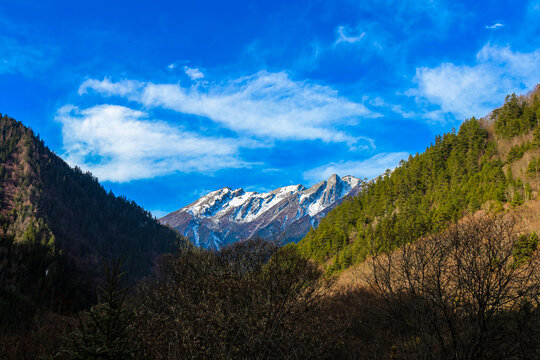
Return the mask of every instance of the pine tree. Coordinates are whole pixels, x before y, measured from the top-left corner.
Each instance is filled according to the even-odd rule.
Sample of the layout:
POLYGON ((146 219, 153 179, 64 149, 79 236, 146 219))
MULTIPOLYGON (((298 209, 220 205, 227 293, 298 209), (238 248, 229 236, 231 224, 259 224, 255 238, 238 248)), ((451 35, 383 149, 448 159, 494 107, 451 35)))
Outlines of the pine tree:
POLYGON ((124 307, 124 303, 127 289, 120 286, 125 273, 120 271, 124 259, 110 262, 103 261, 106 278, 106 283, 98 288, 98 304, 90 309, 80 320, 80 328, 73 332, 68 339, 68 348, 65 352, 74 360, 131 360, 136 358, 134 349, 130 341, 129 328, 132 321, 132 313, 124 307))

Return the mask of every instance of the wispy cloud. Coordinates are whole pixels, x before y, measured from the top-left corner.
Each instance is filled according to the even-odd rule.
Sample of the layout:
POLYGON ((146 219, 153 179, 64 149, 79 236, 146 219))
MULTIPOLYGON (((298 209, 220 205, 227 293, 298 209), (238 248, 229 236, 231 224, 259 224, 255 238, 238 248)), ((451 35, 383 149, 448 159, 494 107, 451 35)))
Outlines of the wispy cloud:
POLYGON ((303 174, 304 179, 311 182, 316 182, 327 178, 333 174, 337 174, 340 176, 351 175, 362 178, 374 178, 383 173, 388 169, 393 169, 399 164, 400 160, 408 158, 409 153, 405 152, 394 152, 392 153, 380 153, 370 158, 359 161, 349 161, 335 162, 312 169, 303 174))
POLYGON ((389 31, 393 33, 404 33, 413 36, 417 34, 416 36, 429 37, 435 36, 437 37, 444 36, 453 29, 455 29, 452 25, 458 21, 463 21, 463 18, 469 16, 464 8, 455 2, 443 0, 365 0, 367 1, 357 2, 364 19, 367 21, 364 25, 368 25, 370 21, 385 25, 383 27, 379 27, 379 31, 389 31))
POLYGON ((136 179, 150 178, 177 172, 205 172, 210 173, 225 168, 248 166, 238 158, 238 144, 232 139, 204 137, 193 133, 183 131, 166 123, 150 120, 146 113, 121 106, 111 105, 101 105, 83 109, 68 105, 61 108, 58 112, 56 118, 62 125, 63 144, 65 152, 64 157, 69 164, 79 166, 85 170, 89 170, 101 180, 117 182, 124 182, 136 179))
POLYGON ((30 75, 43 68, 51 64, 52 58, 47 52, 44 47, 35 45, 26 45, 14 39, 5 37, 0 37, 0 74, 13 73, 20 73, 24 75, 30 75))
POLYGON ((475 63, 471 65, 456 65, 452 63, 443 63, 436 67, 432 68, 425 67, 417 68, 414 80, 417 84, 416 88, 410 90, 406 93, 416 97, 418 104, 425 105, 426 111, 424 115, 429 118, 441 118, 446 114, 451 114, 456 118, 460 120, 473 116, 483 116, 503 101, 505 95, 512 92, 522 92, 532 88, 540 80, 540 49, 529 53, 513 52, 509 46, 504 47, 487 44, 476 55, 475 63))
POLYGON ((90 89, 105 95, 118 95, 140 103, 148 108, 159 107, 176 111, 180 113, 205 117, 222 126, 241 134, 267 139, 294 140, 321 140, 327 142, 339 142, 346 143, 353 147, 359 147, 362 143, 372 147, 372 139, 352 136, 342 129, 355 124, 361 119, 376 117, 380 115, 368 109, 364 104, 352 101, 339 95, 334 88, 305 81, 294 81, 285 72, 273 73, 262 71, 252 75, 221 83, 207 83, 203 86, 194 85, 190 87, 184 87, 179 84, 161 84, 124 80, 114 83, 107 79, 102 80, 88 79, 80 86, 79 93, 83 94, 90 89))
POLYGON ((187 66, 184 66, 184 70, 187 76, 191 78, 191 80, 198 80, 204 78, 204 73, 202 72, 197 68, 191 68, 187 66))
POLYGON ((499 28, 504 26, 504 24, 500 23, 494 23, 493 25, 485 26, 486 29, 491 30, 495 30, 499 28))
POLYGON ((359 31, 355 34, 351 34, 351 32, 347 27, 343 26, 339 26, 336 31, 338 35, 338 36, 335 42, 336 45, 342 43, 347 43, 352 44, 356 43, 360 41, 365 37, 366 33, 364 32, 359 31))
POLYGON ((125 80, 118 82, 111 82, 110 78, 105 78, 102 80, 88 79, 83 82, 80 86, 78 90, 78 95, 83 95, 87 93, 89 89, 108 96, 126 96, 131 94, 140 89, 141 83, 137 81, 125 80))
MULTIPOLYGON (((419 49, 436 38, 439 42, 463 28, 461 23, 466 22, 469 15, 457 3, 444 0, 367 0, 358 2, 354 17, 357 21, 347 24, 341 24, 334 29, 336 36, 326 50, 342 51, 348 59, 352 55, 351 51, 358 51, 354 60, 365 63, 376 57, 380 62, 388 65, 388 72, 394 72, 397 77, 406 71, 410 63, 408 58, 418 56, 419 49)), ((376 64, 375 69, 380 68, 376 64)))
POLYGON ((392 104, 388 103, 380 97, 376 97, 370 100, 369 99, 369 104, 375 107, 386 108, 399 115, 406 119, 412 118, 416 118, 420 116, 417 112, 409 110, 405 110, 403 105, 399 104, 392 104))

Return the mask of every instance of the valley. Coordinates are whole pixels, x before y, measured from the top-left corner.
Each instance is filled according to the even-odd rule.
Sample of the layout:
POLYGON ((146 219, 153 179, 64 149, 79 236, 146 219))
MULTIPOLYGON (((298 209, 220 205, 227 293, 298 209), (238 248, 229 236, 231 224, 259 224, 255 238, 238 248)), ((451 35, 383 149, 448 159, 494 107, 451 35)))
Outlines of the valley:
POLYGON ((449 348, 452 359, 498 358, 529 359, 540 351, 539 301, 540 289, 539 227, 540 223, 540 85, 526 95, 507 95, 504 104, 485 117, 465 119, 458 130, 436 137, 423 153, 412 154, 400 164, 369 181, 335 174, 313 186, 289 185, 263 194, 227 187, 216 190, 158 220, 133 201, 106 191, 92 174, 68 165, 25 125, 5 115, 0 118, 0 222, 0 310, 3 316, 0 331, 0 353, 7 359, 33 359, 35 354, 61 359, 91 359, 100 350, 110 358, 142 359, 211 358, 316 358, 445 359, 449 348))

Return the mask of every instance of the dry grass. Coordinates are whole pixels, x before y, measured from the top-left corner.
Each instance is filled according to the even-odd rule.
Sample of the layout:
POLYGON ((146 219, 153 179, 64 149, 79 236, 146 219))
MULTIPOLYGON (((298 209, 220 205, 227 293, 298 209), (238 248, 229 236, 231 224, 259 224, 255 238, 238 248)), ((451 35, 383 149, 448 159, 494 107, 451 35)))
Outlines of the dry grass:
MULTIPOLYGON (((540 200, 538 197, 534 200, 528 201, 522 205, 512 209, 508 209, 504 217, 515 224, 515 228, 521 233, 529 233, 533 231, 540 233, 540 200)), ((372 275, 373 267, 373 259, 369 256, 365 261, 346 270, 340 273, 334 284, 333 292, 337 293, 350 290, 364 288, 368 285, 367 280, 372 275)), ((487 215, 485 211, 479 210, 473 216, 477 218, 487 215)), ((393 256, 398 258, 402 249, 397 249, 393 251, 393 256)), ((462 223, 465 219, 461 219, 458 223, 462 223)), ((386 255, 380 255, 381 258, 386 255)))
POLYGON ((540 200, 537 195, 536 199, 526 202, 522 205, 512 210, 510 210, 509 214, 513 215, 518 225, 523 232, 528 232, 535 231, 540 234, 540 200))

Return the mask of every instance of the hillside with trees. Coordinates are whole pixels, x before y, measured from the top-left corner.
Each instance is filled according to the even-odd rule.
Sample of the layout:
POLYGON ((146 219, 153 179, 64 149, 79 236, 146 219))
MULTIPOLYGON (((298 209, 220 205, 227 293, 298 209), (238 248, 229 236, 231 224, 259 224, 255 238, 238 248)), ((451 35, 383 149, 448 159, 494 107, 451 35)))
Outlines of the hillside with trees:
MULTIPOLYGON (((521 234, 507 214, 489 216, 469 216, 440 233, 423 238, 392 253, 374 254, 371 273, 362 285, 345 289, 335 286, 335 276, 324 276, 321 268, 301 255, 295 246, 280 247, 263 240, 250 240, 233 244, 217 252, 193 247, 162 257, 154 275, 129 290, 123 280, 122 261, 106 262, 104 279, 98 291, 99 303, 73 317, 41 316, 29 332, 0 334, 0 354, 6 359, 28 360, 37 358, 62 360, 87 359, 165 360, 188 359, 444 359, 452 360, 465 359, 537 359, 540 354, 539 269, 538 238, 536 234, 521 234)), ((380 241, 394 242, 389 236, 380 241)))
POLYGON ((84 307, 95 301, 94 291, 97 277, 101 275, 101 258, 118 258, 125 255, 126 259, 125 267, 132 282, 149 274, 156 256, 170 251, 182 241, 176 232, 158 223, 150 213, 133 202, 106 191, 90 173, 84 173, 78 167, 72 168, 46 147, 41 139, 21 123, 7 116, 0 116, 0 268, 1 272, 0 287, 2 298, 0 305, 3 311, 13 314, 14 321, 18 321, 17 314, 27 312, 19 307, 39 305, 61 312, 84 307))
POLYGON ((92 176, 70 168, 20 123, 2 117, 5 148, 2 175, 2 265, 0 357, 11 360, 52 359, 60 360, 89 359, 163 360, 190 359, 449 359, 527 360, 540 358, 540 278, 538 172, 540 153, 540 88, 525 96, 511 96, 486 119, 469 119, 456 131, 436 138, 434 144, 368 184, 360 194, 343 202, 298 244, 282 245, 260 239, 247 239, 215 251, 188 246, 170 229, 158 226, 149 214, 133 203, 106 193, 92 176), (91 303, 81 271, 95 271, 98 256, 104 256, 102 278, 91 303), (175 241, 178 248, 158 258, 153 274, 134 284, 133 279, 147 272, 151 263, 143 260, 145 254, 157 254, 175 241), (341 286, 339 272, 361 262, 367 269, 353 284, 341 286), (83 310, 77 314, 62 312, 68 298, 83 310), (40 301, 42 312, 31 307, 40 301), (65 297, 70 289, 78 296, 65 297))
POLYGON ((362 261, 374 250, 385 252, 413 241, 423 236, 440 232, 465 215, 482 209, 487 212, 496 213, 517 207, 537 196, 539 186, 540 124, 540 86, 525 96, 508 95, 502 106, 483 119, 472 118, 464 121, 458 130, 437 137, 424 153, 411 155, 393 171, 388 171, 372 181, 359 195, 344 202, 329 213, 316 229, 312 229, 298 245, 299 252, 325 266, 330 273, 338 272, 362 261), (388 238, 394 239, 391 243, 381 241, 388 238))

